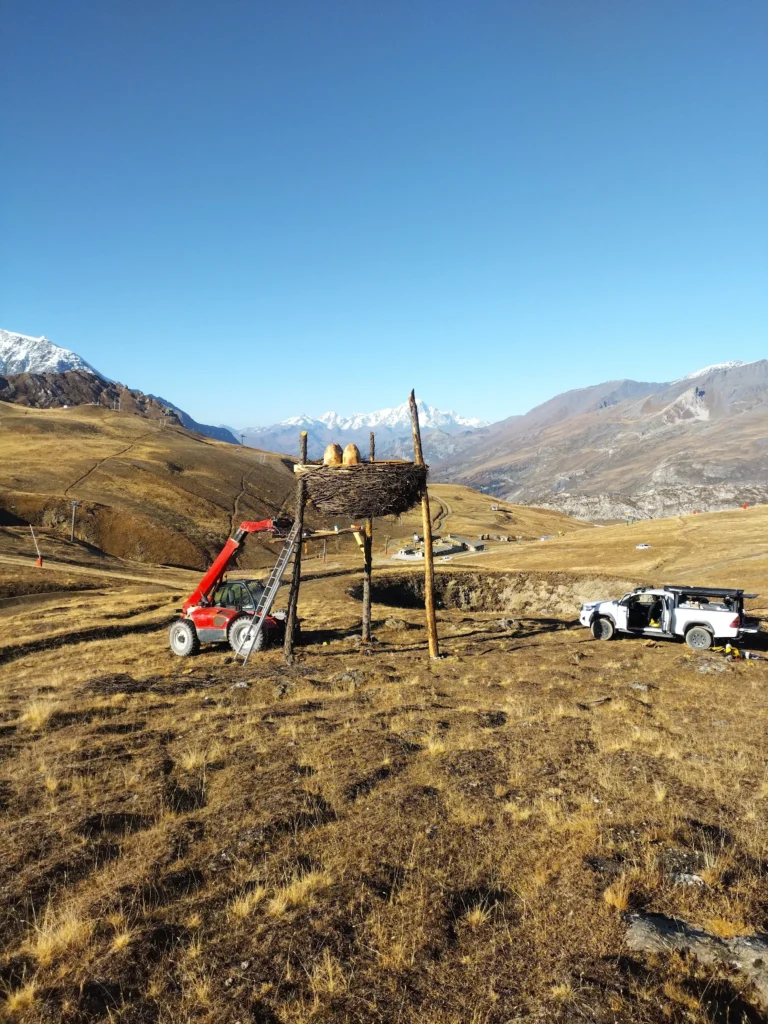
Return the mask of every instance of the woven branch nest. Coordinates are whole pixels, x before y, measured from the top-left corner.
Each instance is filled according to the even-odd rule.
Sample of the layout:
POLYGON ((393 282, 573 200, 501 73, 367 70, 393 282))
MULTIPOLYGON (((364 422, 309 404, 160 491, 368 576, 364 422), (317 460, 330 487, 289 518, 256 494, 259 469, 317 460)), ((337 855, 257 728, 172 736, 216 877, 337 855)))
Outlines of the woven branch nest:
POLYGON ((359 519, 401 514, 413 507, 422 498, 427 478, 427 466, 412 464, 362 463, 345 467, 321 466, 307 471, 305 475, 308 496, 318 511, 326 515, 347 516, 359 519))

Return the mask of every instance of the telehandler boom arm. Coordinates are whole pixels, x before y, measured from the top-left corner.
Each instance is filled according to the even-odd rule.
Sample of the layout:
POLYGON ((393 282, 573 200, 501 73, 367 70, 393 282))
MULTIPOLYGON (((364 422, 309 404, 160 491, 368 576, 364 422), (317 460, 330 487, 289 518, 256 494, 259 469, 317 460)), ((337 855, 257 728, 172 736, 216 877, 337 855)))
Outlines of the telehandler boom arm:
POLYGON ((222 550, 201 580, 196 589, 183 605, 183 611, 186 615, 188 610, 208 601, 224 575, 232 558, 241 545, 242 540, 247 534, 265 532, 278 536, 286 535, 292 524, 291 520, 278 518, 261 521, 245 521, 226 542, 222 550))

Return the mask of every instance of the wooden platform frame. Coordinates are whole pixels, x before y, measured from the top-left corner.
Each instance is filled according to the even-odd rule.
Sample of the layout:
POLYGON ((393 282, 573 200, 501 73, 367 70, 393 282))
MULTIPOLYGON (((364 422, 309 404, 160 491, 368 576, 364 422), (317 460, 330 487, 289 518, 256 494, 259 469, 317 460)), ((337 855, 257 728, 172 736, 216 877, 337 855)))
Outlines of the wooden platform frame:
MULTIPOLYGON (((300 460, 294 467, 297 478, 295 502, 295 518, 298 525, 300 539, 295 551, 289 598, 284 645, 285 662, 293 665, 298 602, 301 577, 301 556, 304 533, 304 520, 307 498, 307 473, 322 464, 322 460, 309 461, 307 457, 307 431, 302 431, 300 437, 300 460)), ((433 539, 428 491, 425 485, 421 503, 423 529, 425 576, 425 609, 429 656, 433 660, 439 658, 439 645, 435 612, 433 539)), ((373 519, 367 518, 362 529, 363 571, 361 630, 364 644, 372 641, 372 619, 371 615, 372 593, 373 519)), ((414 463, 424 467, 418 412, 415 393, 412 389, 409 398, 414 448, 414 463)), ((369 436, 369 461, 375 463, 375 437, 372 431, 369 436)), ((338 532, 361 532, 353 530, 338 531, 318 531, 314 536, 318 538, 334 535, 338 532)), ((378 460, 385 464, 398 465, 409 464, 407 460, 378 460)))

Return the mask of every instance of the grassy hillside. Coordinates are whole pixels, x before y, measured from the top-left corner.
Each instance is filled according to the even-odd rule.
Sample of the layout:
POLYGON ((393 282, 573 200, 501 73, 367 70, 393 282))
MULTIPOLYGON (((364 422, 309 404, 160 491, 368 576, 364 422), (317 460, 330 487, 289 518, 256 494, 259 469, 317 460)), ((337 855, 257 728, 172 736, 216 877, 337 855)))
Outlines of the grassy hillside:
MULTIPOLYGON (((735 970, 664 952, 650 955, 627 949, 629 914, 665 915, 723 939, 765 933, 768 784, 764 754, 768 661, 727 662, 719 652, 695 653, 680 643, 598 642, 572 622, 580 601, 651 581, 726 583, 768 593, 768 507, 598 529, 551 512, 499 503, 461 486, 432 487, 434 525, 439 534, 503 533, 526 539, 437 564, 441 660, 428 661, 418 571, 383 557, 383 539, 422 531, 419 512, 376 524, 372 644, 360 644, 361 556, 351 540, 334 537, 324 564, 310 542, 299 606, 303 641, 290 668, 276 649, 259 652, 244 670, 227 647, 204 646, 198 658, 180 661, 167 650, 167 629, 199 573, 150 562, 208 558, 206 546, 246 515, 269 516, 294 489, 290 462, 98 409, 12 412, 0 407, 0 472, 7 515, 55 522, 72 494, 83 501, 84 523, 112 554, 67 539, 64 520, 42 529, 47 564, 36 569, 24 525, 0 528, 0 1019, 11 1024, 185 1022, 503 1024, 515 1020, 624 1024, 757 1024, 768 1002, 735 970)), ((765 655, 765 633, 751 645, 765 655)))
MULTIPOLYGON (((499 570, 560 570, 579 574, 604 573, 645 582, 735 586, 762 593, 762 598, 752 605, 768 608, 768 506, 639 522, 631 526, 621 525, 577 531, 546 541, 495 550, 491 566, 499 570), (651 544, 650 549, 636 550, 639 543, 651 544)), ((488 560, 467 559, 467 564, 490 566, 488 560)))
MULTIPOLYGON (((465 486, 450 484, 431 484, 429 490, 434 530, 440 534, 452 533, 474 537, 480 534, 520 536, 530 540, 547 534, 570 533, 575 530, 591 529, 591 524, 580 521, 554 510, 539 509, 523 505, 516 505, 484 494, 465 486), (491 511, 491 505, 498 506, 498 511, 491 511)), ((401 521, 406 537, 409 532, 421 532, 421 511, 420 506, 403 516, 401 521)))
POLYGON ((277 513, 293 490, 294 479, 290 462, 279 456, 218 442, 160 422, 90 406, 71 409, 36 410, 0 402, 0 507, 7 523, 31 522, 66 536, 73 498, 79 501, 76 537, 107 553, 140 561, 203 567, 218 550, 234 524, 249 518, 267 518, 277 513))
MULTIPOLYGON (((81 546, 63 553, 66 561, 88 560, 87 544, 109 555, 146 563, 204 567, 218 551, 225 538, 242 519, 265 519, 292 507, 295 481, 290 458, 224 443, 154 420, 93 406, 40 410, 0 402, 0 526, 12 527, 30 523, 41 528, 48 543, 46 554, 53 557, 68 536, 72 499, 80 501, 75 535, 81 546)), ((490 513, 491 500, 464 487, 438 485, 433 492, 433 511, 436 529, 467 533, 488 532, 530 536, 579 528, 584 525, 558 513, 500 504, 500 512, 490 513)), ((391 520, 377 524, 377 537, 407 535, 422 528, 418 508, 398 522, 391 520)), ((244 566, 263 566, 272 558, 268 540, 251 541, 241 559, 244 566)), ((18 530, 18 550, 28 550, 30 540, 18 530)), ((310 508, 308 521, 311 526, 327 525, 310 508)), ((349 541, 334 542, 334 551, 351 546, 349 541)), ((0 537, 0 553, 12 543, 0 537)))
MULTIPOLYGON (((240 667, 227 649, 206 648, 197 659, 182 663, 167 650, 167 628, 182 592, 125 582, 6 611, 0 642, 0 979, 0 1018, 18 1024, 160 1021, 415 1024, 504 1024, 515 1019, 598 1024, 752 1024, 763 1019, 756 995, 739 974, 676 955, 629 953, 626 914, 645 911, 692 922, 715 936, 750 935, 765 928, 768 788, 764 759, 768 662, 734 663, 672 643, 596 642, 553 606, 551 598, 596 577, 562 572, 562 555, 588 566, 635 568, 617 530, 582 529, 556 542, 522 544, 511 553, 534 567, 520 574, 483 571, 502 555, 439 574, 451 601, 437 613, 443 659, 428 662, 422 616, 401 586, 376 593, 373 646, 355 644, 361 606, 348 589, 359 579, 352 554, 346 571, 305 582, 300 605, 305 643, 291 669, 270 649, 240 667), (514 575, 528 598, 511 623, 498 617, 514 595, 493 582, 514 575)), ((659 534, 680 535, 677 562, 710 556, 718 519, 711 526, 658 524, 659 534)), ((763 518, 744 517, 739 553, 762 542, 763 518)))

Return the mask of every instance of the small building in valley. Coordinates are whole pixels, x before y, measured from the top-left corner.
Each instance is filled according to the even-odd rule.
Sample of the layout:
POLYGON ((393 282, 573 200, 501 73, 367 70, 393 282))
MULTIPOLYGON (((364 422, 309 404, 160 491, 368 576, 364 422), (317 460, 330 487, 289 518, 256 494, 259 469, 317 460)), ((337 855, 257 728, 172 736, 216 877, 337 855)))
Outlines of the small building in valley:
POLYGON ((485 547, 484 539, 475 539, 464 536, 448 534, 446 540, 457 546, 459 550, 475 552, 483 551, 485 547))

